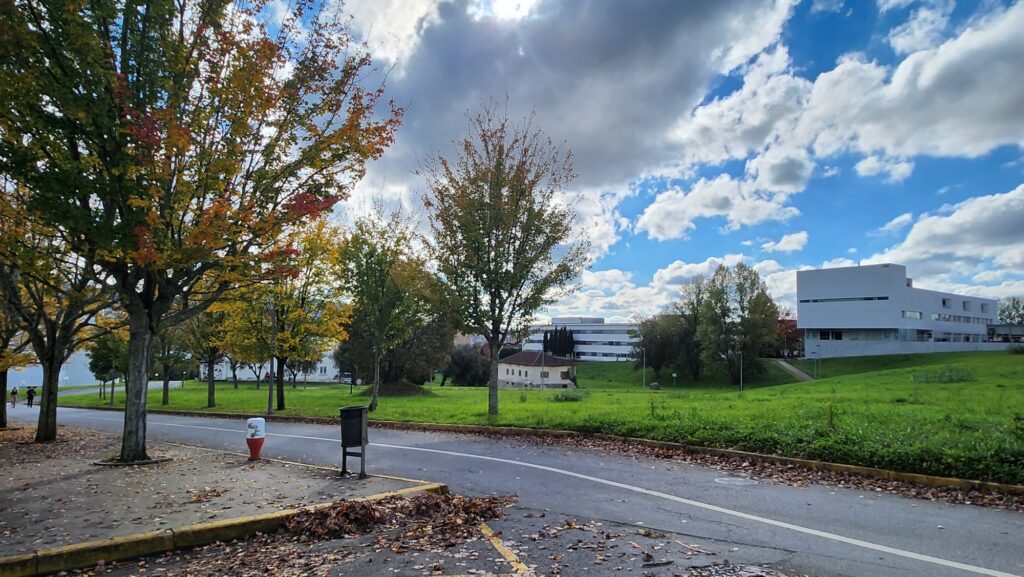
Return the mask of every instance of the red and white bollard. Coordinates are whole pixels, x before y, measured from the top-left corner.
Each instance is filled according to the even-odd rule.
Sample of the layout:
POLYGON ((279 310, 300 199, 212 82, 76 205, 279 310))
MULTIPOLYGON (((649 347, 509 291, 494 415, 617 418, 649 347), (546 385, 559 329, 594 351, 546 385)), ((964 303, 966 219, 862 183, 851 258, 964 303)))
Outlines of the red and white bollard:
POLYGON ((246 440, 250 453, 249 461, 261 460, 260 453, 265 441, 265 419, 261 418, 251 418, 247 420, 247 429, 246 440))

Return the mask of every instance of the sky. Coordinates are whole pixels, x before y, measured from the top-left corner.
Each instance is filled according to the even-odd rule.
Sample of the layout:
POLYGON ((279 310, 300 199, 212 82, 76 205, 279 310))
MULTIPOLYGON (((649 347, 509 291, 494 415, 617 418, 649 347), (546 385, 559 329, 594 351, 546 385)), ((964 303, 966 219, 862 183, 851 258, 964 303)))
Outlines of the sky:
POLYGON ((420 215, 424 182, 415 172, 429 155, 453 156, 453 142, 467 134, 467 116, 496 101, 515 119, 531 113, 547 135, 573 151, 577 179, 571 184, 580 224, 591 232, 593 262, 575 293, 543 311, 542 316, 591 315, 621 321, 657 313, 692 275, 709 274, 720 264, 746 263, 758 270, 778 303, 795 311, 797 269, 891 262, 906 265, 917 287, 998 298, 1024 293, 1024 3, 993 0, 782 0, 650 1, 566 0, 347 0, 356 36, 368 44, 380 69, 387 72, 386 93, 407 111, 393 146, 369 170, 342 210, 354 215, 380 198, 420 215))

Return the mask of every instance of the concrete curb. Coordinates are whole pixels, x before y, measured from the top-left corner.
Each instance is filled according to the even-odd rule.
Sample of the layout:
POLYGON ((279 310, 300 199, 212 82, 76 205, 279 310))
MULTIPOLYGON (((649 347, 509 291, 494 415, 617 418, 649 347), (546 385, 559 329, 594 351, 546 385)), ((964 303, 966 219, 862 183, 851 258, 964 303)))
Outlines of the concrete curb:
MULTIPOLYGON (((100 561, 110 562, 199 546, 217 542, 225 542, 259 533, 269 533, 281 528, 285 522, 303 511, 314 511, 329 507, 334 503, 324 503, 299 508, 203 523, 162 530, 128 535, 64 546, 37 550, 31 553, 5 557, 0 557, 0 577, 32 577, 94 566, 100 561)), ((439 483, 428 483, 409 488, 352 499, 350 501, 372 501, 392 496, 422 493, 433 493, 444 494, 448 492, 447 486, 439 483)))
MULTIPOLYGON (((506 435, 548 438, 589 438, 634 444, 647 447, 743 459, 752 461, 800 466, 806 468, 894 481, 899 481, 932 487, 950 487, 965 490, 979 490, 1014 495, 1024 495, 1024 485, 1017 485, 904 472, 862 466, 769 455, 738 450, 688 445, 677 443, 599 433, 585 433, 561 430, 477 425, 442 424, 371 420, 369 424, 374 427, 401 430, 427 431, 491 435, 506 435)), ((244 419, 258 414, 163 410, 148 410, 149 413, 185 416, 201 416, 230 419, 244 419)), ((337 418, 281 416, 262 416, 270 421, 338 425, 337 418)), ((84 408, 122 412, 120 408, 84 408)))

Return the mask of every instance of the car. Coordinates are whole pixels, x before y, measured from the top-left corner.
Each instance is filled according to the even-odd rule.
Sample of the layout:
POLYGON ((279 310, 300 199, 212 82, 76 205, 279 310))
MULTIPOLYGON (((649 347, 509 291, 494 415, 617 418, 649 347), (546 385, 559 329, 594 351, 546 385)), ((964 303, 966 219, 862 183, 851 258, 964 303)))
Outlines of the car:
POLYGON ((341 374, 341 379, 340 379, 342 384, 353 384, 352 375, 350 372, 345 372, 341 374))

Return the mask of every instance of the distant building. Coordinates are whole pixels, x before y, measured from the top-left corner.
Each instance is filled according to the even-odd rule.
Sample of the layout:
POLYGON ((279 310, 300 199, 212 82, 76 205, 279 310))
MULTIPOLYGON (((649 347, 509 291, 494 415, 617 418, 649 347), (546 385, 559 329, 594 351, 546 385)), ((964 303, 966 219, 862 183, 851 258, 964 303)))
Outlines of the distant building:
POLYGON ((542 353, 538 351, 522 351, 500 360, 498 366, 498 374, 499 386, 508 387, 535 388, 575 388, 576 382, 574 365, 577 364, 571 360, 542 353))
POLYGON ((523 342, 523 351, 540 351, 543 347, 543 333, 564 327, 572 332, 575 343, 574 359, 584 361, 634 361, 633 344, 639 340, 636 334, 638 327, 636 323, 605 323, 605 318, 595 317, 564 317, 553 318, 551 324, 535 325, 530 326, 528 338, 523 342))
MULTIPOLYGON (((70 358, 61 367, 58 383, 59 387, 96 384, 100 382, 89 370, 89 360, 87 354, 83 351, 79 351, 72 354, 70 358)), ((8 388, 18 386, 21 389, 28 386, 42 386, 42 369, 40 365, 30 365, 30 366, 11 369, 8 376, 8 388)))
POLYGON ((1006 346, 988 342, 989 325, 994 323, 997 315, 996 300, 915 288, 904 266, 893 264, 872 265, 801 271, 797 271, 798 326, 805 335, 805 356, 823 358, 853 356, 982 350, 1000 350, 1006 346))
MULTIPOLYGON (((296 382, 339 382, 341 378, 334 361, 333 348, 323 353, 321 358, 309 373, 299 373, 296 378, 296 382)), ((259 375, 248 365, 239 365, 236 371, 238 381, 254 382, 263 376, 265 381, 266 372, 276 376, 276 366, 271 369, 271 363, 268 361, 255 368, 263 375, 259 375)), ((230 363, 226 360, 222 360, 214 364, 214 379, 220 381, 230 381, 232 377, 230 363)), ((199 380, 206 380, 207 363, 199 363, 199 380)), ((286 368, 285 379, 290 381, 291 373, 286 368)))

